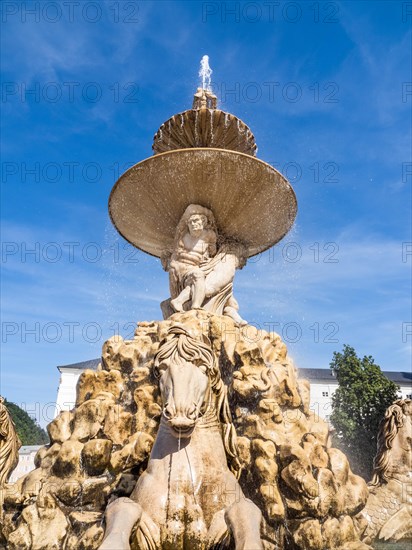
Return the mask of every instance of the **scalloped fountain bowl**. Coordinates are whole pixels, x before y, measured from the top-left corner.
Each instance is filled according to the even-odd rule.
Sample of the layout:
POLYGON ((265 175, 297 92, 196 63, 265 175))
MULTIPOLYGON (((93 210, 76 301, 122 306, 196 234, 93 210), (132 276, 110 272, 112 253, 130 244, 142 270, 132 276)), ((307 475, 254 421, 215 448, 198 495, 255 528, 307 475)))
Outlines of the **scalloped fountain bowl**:
POLYGON ((155 154, 161 153, 177 149, 196 148, 217 148, 240 152, 255 157, 257 152, 257 147, 254 136, 250 129, 245 123, 235 116, 218 109, 200 108, 202 109, 191 109, 174 115, 161 126, 155 135, 152 148, 155 154))

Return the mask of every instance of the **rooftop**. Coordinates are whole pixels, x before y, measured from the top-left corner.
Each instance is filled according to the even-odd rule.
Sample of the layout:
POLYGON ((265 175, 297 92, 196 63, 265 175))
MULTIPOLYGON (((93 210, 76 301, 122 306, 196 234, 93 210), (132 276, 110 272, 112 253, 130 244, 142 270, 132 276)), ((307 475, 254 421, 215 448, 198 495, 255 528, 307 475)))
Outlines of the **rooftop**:
POLYGON ((30 454, 34 452, 36 452, 44 445, 24 445, 20 447, 19 451, 19 455, 28 454, 30 454))
MULTIPOLYGON (((299 368, 298 371, 300 376, 309 380, 310 381, 327 381, 331 382, 336 381, 331 369, 319 368, 299 368)), ((412 385, 412 372, 384 371, 382 372, 387 378, 400 385, 412 385)), ((101 360, 99 359, 92 359, 87 361, 66 365, 58 366, 59 372, 62 369, 78 369, 85 370, 87 369, 96 370, 101 360)))
MULTIPOLYGON (((331 369, 319 368, 299 368, 298 371, 300 376, 309 380, 309 381, 313 381, 317 380, 322 381, 336 381, 336 378, 333 374, 331 369)), ((403 385, 411 385, 412 381, 412 373, 410 372, 386 371, 382 371, 385 376, 390 380, 398 384, 403 385)))
POLYGON ((93 359, 72 364, 56 366, 61 373, 61 369, 76 369, 87 370, 85 369, 97 370, 97 367, 101 361, 100 357, 99 359, 93 359))

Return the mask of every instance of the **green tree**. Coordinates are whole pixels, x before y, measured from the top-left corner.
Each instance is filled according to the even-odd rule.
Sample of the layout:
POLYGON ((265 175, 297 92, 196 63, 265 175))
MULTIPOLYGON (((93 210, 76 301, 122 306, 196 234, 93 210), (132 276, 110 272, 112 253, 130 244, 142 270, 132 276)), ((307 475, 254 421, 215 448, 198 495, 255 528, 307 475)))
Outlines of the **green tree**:
POLYGON ((28 413, 13 403, 5 400, 4 404, 7 408, 11 416, 16 427, 16 430, 20 438, 22 445, 40 445, 48 443, 49 441, 48 437, 45 431, 38 425, 36 421, 31 418, 28 413))
POLYGON ((354 472, 363 476, 366 480, 370 481, 373 465, 373 459, 376 453, 377 439, 379 424, 384 415, 386 408, 396 400, 399 387, 393 382, 386 378, 379 367, 371 356, 366 356, 360 359, 352 347, 345 345, 342 353, 335 352, 330 366, 337 379, 339 386, 332 398, 332 412, 330 420, 336 431, 333 437, 333 444, 342 450, 347 456, 354 472))

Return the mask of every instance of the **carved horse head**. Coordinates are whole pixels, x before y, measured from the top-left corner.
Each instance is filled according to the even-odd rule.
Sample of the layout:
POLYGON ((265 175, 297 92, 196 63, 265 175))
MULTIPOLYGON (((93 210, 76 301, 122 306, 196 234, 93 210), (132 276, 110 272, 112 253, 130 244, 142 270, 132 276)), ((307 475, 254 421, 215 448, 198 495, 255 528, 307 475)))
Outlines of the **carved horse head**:
POLYGON ((159 381, 159 386, 163 403, 162 421, 166 423, 177 437, 189 438, 201 418, 207 415, 221 422, 223 429, 223 439, 226 453, 231 464, 231 469, 236 475, 240 473, 240 465, 236 440, 236 432, 232 420, 227 395, 227 389, 221 378, 210 343, 206 337, 201 340, 197 339, 184 327, 176 323, 168 331, 167 337, 161 344, 154 360, 154 374, 159 381))

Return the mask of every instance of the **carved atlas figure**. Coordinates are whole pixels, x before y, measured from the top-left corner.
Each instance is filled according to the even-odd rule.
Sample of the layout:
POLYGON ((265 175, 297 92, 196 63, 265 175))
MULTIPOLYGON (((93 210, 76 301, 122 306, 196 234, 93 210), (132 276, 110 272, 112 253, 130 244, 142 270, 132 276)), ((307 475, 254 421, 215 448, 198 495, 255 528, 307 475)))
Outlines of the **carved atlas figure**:
POLYGON ((147 550, 180 548, 207 549, 221 543, 223 547, 232 536, 237 550, 263 550, 260 535, 261 513, 257 506, 245 497, 237 480, 240 470, 240 463, 237 455, 236 434, 231 418, 225 386, 209 343, 195 339, 183 325, 176 324, 171 327, 154 360, 154 375, 158 378, 163 405, 163 411, 159 429, 146 470, 140 477, 130 498, 120 498, 112 502, 106 510, 106 535, 99 550, 125 550, 130 548, 129 538, 132 533, 133 547, 147 550))
POLYGON ((173 252, 164 254, 162 261, 164 267, 169 273, 171 299, 163 302, 162 307, 166 317, 175 312, 179 312, 189 309, 204 309, 212 313, 228 315, 239 324, 247 323, 238 314, 239 305, 233 295, 233 281, 236 269, 242 268, 246 262, 241 245, 237 243, 222 242, 219 238, 214 217, 212 211, 200 205, 192 204, 186 208, 177 226, 173 252))

